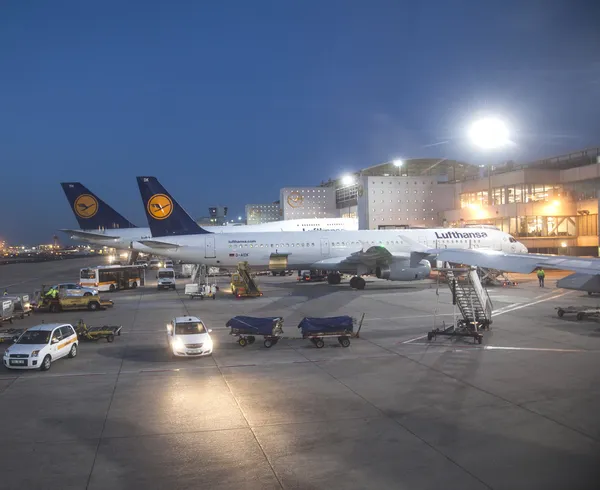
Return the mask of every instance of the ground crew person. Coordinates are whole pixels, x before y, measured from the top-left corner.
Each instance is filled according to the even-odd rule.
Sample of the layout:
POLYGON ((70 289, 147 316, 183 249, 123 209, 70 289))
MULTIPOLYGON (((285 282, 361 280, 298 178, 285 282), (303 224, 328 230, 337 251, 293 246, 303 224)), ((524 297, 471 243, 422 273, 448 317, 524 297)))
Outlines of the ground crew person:
POLYGON ((539 281, 539 287, 544 287, 545 272, 544 271, 541 267, 537 272, 537 276, 539 281))
POLYGON ((4 291, 3 295, 6 296, 8 295, 7 289, 4 289, 4 291))

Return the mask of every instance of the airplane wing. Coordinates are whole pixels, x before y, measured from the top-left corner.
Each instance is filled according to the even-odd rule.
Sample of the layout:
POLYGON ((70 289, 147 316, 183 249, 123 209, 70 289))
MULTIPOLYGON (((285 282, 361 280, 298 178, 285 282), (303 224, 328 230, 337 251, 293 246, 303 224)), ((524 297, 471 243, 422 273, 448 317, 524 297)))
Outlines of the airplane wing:
POLYGON ((438 260, 455 263, 464 264, 517 273, 530 273, 539 267, 546 269, 565 270, 591 275, 600 274, 600 259, 553 255, 531 254, 513 254, 488 250, 476 250, 443 249, 439 250, 430 250, 431 255, 437 255, 438 260))
POLYGON ((181 246, 177 244, 165 242, 163 242, 155 240, 140 240, 136 242, 151 248, 158 249, 176 249, 181 248, 181 246))
POLYGON ((118 240, 121 238, 113 235, 109 236, 104 234, 98 233, 89 232, 78 230, 62 229, 58 231, 60 231, 69 234, 74 238, 89 239, 100 240, 113 241, 118 240))

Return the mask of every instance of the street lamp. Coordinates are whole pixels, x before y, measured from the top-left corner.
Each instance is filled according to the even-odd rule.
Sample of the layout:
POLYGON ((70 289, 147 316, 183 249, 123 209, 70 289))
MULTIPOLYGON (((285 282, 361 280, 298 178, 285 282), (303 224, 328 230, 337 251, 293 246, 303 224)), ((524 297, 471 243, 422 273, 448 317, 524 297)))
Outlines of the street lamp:
POLYGON ((349 186, 353 184, 354 182, 354 177, 351 175, 346 175, 342 177, 342 184, 346 186, 349 186))

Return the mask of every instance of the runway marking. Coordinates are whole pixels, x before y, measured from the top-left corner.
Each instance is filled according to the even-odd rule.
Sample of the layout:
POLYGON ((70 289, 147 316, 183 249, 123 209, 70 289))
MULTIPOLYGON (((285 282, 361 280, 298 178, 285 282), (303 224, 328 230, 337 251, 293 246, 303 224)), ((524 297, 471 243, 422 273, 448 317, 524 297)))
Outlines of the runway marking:
POLYGON ((434 316, 451 316, 454 314, 452 313, 446 313, 444 314, 424 314, 420 315, 402 316, 379 318, 375 318, 365 317, 364 322, 373 321, 387 320, 402 319, 407 319, 420 318, 434 316))

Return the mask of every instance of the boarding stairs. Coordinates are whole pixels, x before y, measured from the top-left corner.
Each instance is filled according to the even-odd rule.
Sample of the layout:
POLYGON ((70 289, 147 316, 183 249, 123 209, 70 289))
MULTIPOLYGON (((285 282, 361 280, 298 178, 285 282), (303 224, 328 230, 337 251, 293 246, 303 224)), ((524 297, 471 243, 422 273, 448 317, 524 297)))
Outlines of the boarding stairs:
POLYGON ((488 293, 481 283, 478 272, 477 267, 459 268, 451 268, 446 263, 444 269, 437 269, 444 273, 445 280, 452 294, 452 302, 455 307, 454 322, 451 326, 446 326, 444 321, 442 328, 435 328, 426 334, 429 341, 441 336, 454 337, 471 337, 481 345, 483 337, 481 330, 488 330, 492 322, 492 315, 493 305, 488 293), (457 318, 457 309, 462 318, 457 318))
POLYGON ((467 273, 464 281, 459 282, 455 276, 455 272, 449 268, 446 272, 446 278, 449 288, 453 295, 453 302, 458 308, 462 316, 465 323, 478 325, 487 329, 492 322, 492 314, 493 304, 486 289, 482 284, 476 267, 470 267, 467 273))
POLYGON ((202 285, 207 282, 208 270, 207 266, 203 264, 197 264, 192 268, 191 283, 194 284, 202 285))
POLYGON ((246 290, 249 295, 260 295, 260 291, 258 287, 251 274, 251 270, 247 262, 240 262, 238 265, 238 269, 237 271, 241 279, 245 285, 246 290))

